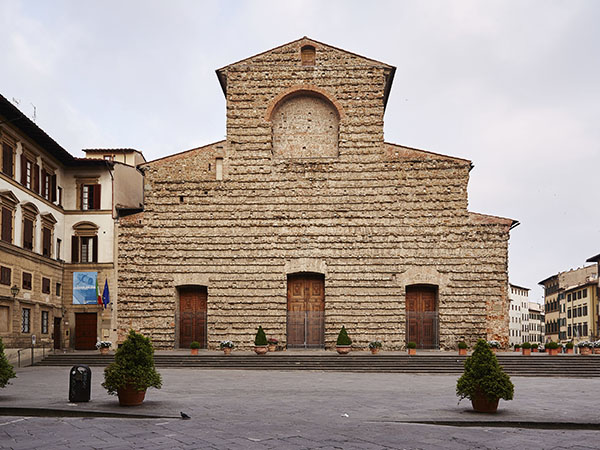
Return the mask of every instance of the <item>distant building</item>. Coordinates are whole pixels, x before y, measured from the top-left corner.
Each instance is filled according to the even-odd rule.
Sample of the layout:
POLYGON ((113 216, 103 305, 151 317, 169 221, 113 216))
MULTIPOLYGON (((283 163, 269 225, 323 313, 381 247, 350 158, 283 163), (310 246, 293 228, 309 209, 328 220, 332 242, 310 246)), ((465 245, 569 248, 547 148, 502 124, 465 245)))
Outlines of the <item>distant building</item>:
POLYGON ((544 342, 544 315, 543 306, 538 303, 534 302, 529 302, 528 309, 528 331, 527 342, 539 344, 544 342))
POLYGON ((572 340, 576 343, 585 340, 597 340, 599 335, 598 312, 598 269, 597 265, 594 265, 559 273, 539 282, 544 288, 545 330, 546 341, 557 341, 566 342, 572 340))
POLYGON ((0 95, 0 195, 1 223, 0 256, 0 336, 8 349, 30 346, 34 335, 37 345, 58 348, 94 349, 97 339, 116 340, 116 307, 117 291, 115 230, 117 218, 125 212, 139 210, 143 201, 143 176, 134 165, 144 161, 140 152, 129 149, 87 151, 96 158, 76 158, 69 153, 5 98, 0 95), (110 303, 104 306, 101 299, 106 284, 110 303))
POLYGON ((509 345, 521 344, 526 341, 528 318, 529 293, 530 289, 511 284, 509 284, 509 345))

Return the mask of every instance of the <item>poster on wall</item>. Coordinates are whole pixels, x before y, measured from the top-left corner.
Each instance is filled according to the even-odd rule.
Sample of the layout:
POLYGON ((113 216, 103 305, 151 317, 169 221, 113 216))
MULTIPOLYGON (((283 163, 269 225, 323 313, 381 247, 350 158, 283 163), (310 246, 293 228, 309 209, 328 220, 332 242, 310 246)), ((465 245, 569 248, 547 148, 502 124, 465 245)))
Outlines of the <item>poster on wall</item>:
POLYGON ((97 304, 98 300, 97 289, 97 272, 73 272, 73 304, 79 305, 90 304, 97 304))

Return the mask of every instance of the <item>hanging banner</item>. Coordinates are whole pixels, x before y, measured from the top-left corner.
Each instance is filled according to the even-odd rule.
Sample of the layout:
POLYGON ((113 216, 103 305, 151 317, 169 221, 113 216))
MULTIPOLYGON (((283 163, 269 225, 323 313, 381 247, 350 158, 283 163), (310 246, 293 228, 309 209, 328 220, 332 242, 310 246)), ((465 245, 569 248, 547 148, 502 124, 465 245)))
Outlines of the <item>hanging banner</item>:
POLYGON ((83 305, 84 304, 98 304, 97 285, 97 272, 73 272, 73 304, 83 305))

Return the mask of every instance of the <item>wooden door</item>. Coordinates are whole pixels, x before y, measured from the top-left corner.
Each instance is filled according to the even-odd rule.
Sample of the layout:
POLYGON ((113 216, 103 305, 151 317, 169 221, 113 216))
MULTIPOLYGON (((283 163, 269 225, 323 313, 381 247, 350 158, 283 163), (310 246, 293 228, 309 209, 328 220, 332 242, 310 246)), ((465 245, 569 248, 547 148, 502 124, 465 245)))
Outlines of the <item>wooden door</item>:
POLYGON ((96 349, 97 335, 97 313, 75 313, 75 350, 91 350, 96 349))
POLYGON ((53 342, 54 340, 54 349, 61 349, 61 318, 54 317, 53 342))
POLYGON ((180 305, 179 313, 180 317, 179 323, 180 333, 179 346, 182 348, 189 348, 191 342, 195 341, 199 342, 202 348, 206 348, 206 337, 207 289, 206 287, 196 286, 194 287, 187 287, 179 289, 180 305))
POLYGON ((312 347, 314 348, 323 347, 324 343, 324 276, 317 274, 299 274, 288 276, 288 306, 287 343, 289 347, 312 347))
POLYGON ((437 290, 435 287, 423 286, 409 286, 406 290, 407 335, 407 342, 415 342, 418 348, 437 348, 437 305, 436 296, 437 290))

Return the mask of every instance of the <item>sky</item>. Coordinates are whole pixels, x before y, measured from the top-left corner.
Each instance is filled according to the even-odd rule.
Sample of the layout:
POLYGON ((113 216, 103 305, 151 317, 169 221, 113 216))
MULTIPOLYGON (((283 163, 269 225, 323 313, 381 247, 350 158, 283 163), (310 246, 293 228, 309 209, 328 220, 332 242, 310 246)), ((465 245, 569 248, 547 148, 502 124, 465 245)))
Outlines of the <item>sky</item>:
POLYGON ((0 0, 0 94, 19 102, 19 108, 37 124, 67 150, 81 158, 83 148, 129 147, 141 150, 148 161, 225 138, 225 100, 215 74, 217 68, 305 36, 397 67, 385 117, 385 141, 472 160, 474 166, 469 181, 469 210, 518 220, 521 224, 511 232, 509 248, 509 278, 512 283, 532 289, 530 299, 541 302, 540 280, 559 272, 583 266, 587 258, 600 253, 600 26, 600 1, 590 0, 546 0, 308 1, 206 1, 192 0, 94 1, 0 0))

